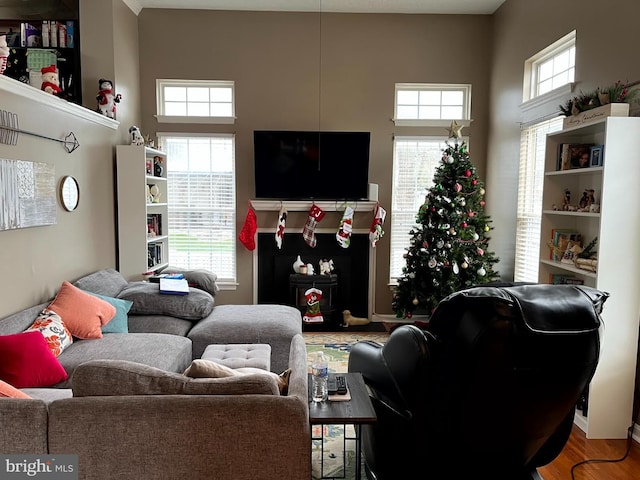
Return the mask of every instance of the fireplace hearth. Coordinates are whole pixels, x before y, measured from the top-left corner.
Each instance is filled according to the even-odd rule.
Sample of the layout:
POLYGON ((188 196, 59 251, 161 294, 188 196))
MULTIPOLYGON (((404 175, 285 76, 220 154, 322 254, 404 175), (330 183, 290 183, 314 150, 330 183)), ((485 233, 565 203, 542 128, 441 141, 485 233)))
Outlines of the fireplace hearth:
MULTIPOLYGON (((331 315, 324 319, 324 326, 339 326, 342 322, 342 311, 348 308, 355 316, 370 317, 369 306, 369 268, 370 242, 367 234, 352 233, 350 245, 347 249, 341 247, 336 240, 335 233, 316 233, 317 243, 315 248, 308 247, 301 233, 286 233, 280 251, 276 245, 273 233, 257 233, 257 303, 266 304, 281 304, 298 306, 304 314, 304 306, 300 307, 294 289, 290 289, 290 275, 294 272, 292 266, 298 255, 306 264, 311 263, 317 275, 320 269, 319 264, 320 259, 333 260, 334 266, 333 274, 337 275, 337 285, 332 293, 331 315)), ((322 289, 320 283, 315 287, 322 289)))

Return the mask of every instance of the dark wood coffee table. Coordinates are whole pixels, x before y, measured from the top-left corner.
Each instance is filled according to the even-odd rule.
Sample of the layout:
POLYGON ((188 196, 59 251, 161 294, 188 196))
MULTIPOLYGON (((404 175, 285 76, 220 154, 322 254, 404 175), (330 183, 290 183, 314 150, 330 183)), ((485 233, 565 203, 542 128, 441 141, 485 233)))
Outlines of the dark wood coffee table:
MULTIPOLYGON (((367 389, 361 373, 339 373, 346 376, 347 384, 351 398, 349 401, 337 401, 313 402, 309 394, 309 413, 311 425, 345 425, 345 441, 352 439, 355 443, 355 476, 357 480, 361 479, 361 435, 362 425, 375 423, 377 419, 375 411, 369 397, 367 389), (346 425, 354 425, 355 437, 346 437, 346 425)), ((336 477, 325 477, 323 466, 321 464, 321 479, 336 477)), ((320 437, 312 437, 312 440, 322 440, 322 433, 320 437)), ((324 458, 324 449, 321 448, 321 459, 324 458)), ((309 385, 311 385, 311 379, 309 375, 309 385)))

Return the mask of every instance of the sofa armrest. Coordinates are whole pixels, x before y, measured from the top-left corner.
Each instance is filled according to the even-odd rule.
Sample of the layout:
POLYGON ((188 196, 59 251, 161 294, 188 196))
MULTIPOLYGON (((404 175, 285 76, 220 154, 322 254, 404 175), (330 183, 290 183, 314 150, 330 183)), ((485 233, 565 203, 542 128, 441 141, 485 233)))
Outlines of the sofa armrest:
POLYGON ((7 454, 42 454, 47 453, 47 429, 48 415, 46 402, 36 399, 0 398, 0 452, 7 454))

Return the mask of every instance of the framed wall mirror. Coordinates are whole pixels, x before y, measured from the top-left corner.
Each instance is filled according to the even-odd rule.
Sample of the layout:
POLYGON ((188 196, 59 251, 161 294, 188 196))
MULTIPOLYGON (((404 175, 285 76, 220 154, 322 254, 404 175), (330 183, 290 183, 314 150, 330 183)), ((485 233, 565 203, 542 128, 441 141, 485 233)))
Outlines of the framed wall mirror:
POLYGON ((60 183, 60 200, 64 209, 71 212, 77 208, 79 201, 79 186, 77 180, 72 176, 64 176, 60 183))

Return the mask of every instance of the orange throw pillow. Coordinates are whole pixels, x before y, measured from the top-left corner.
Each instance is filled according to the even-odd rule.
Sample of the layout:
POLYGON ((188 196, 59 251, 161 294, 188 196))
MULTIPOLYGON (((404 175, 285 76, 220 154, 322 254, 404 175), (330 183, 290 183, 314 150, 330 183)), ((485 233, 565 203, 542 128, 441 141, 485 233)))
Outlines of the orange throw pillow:
POLYGON ((65 280, 54 300, 47 308, 57 313, 73 336, 82 339, 93 339, 102 338, 102 334, 101 327, 107 324, 116 315, 116 308, 109 303, 74 286, 65 280))
POLYGON ((17 389, 11 385, 1 380, 0 381, 0 397, 11 398, 27 398, 25 399, 33 398, 28 395, 17 389))

